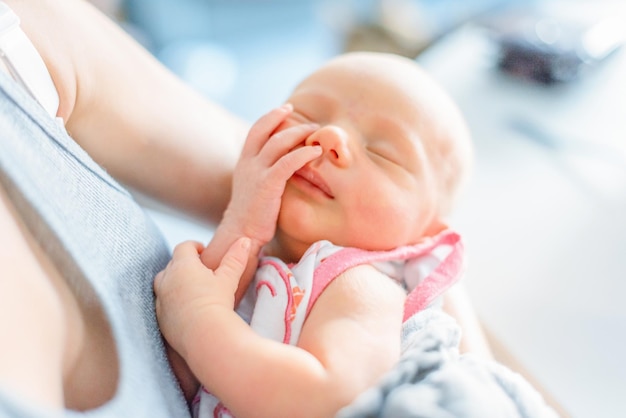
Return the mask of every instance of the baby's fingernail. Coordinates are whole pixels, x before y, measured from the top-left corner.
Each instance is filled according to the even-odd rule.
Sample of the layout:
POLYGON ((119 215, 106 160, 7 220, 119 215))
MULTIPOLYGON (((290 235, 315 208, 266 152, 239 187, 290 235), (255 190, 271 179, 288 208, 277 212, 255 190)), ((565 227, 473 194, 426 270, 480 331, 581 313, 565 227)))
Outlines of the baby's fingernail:
POLYGON ((249 250, 251 243, 250 239, 246 237, 244 238, 242 238, 240 242, 240 245, 243 250, 249 250))
POLYGON ((290 103, 285 103, 279 108, 283 110, 289 111, 293 110, 293 105, 290 103))
POLYGON ((320 125, 316 123, 312 123, 308 124, 308 126, 310 129, 316 130, 320 128, 320 125))

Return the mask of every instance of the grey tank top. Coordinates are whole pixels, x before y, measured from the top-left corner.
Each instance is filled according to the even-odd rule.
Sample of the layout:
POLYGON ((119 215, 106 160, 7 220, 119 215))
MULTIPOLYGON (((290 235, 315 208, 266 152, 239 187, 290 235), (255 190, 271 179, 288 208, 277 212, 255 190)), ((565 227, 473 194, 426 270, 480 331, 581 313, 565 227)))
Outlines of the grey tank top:
POLYGON ((62 413, 44 410, 13 395, 10 387, 0 387, 0 417, 126 417, 133 418, 188 417, 189 413, 184 398, 168 364, 155 316, 152 283, 153 277, 169 261, 170 253, 165 241, 156 227, 128 192, 91 159, 22 88, 16 85, 5 73, 0 71, 0 181, 30 230, 79 297, 92 303, 99 303, 110 325, 117 350, 120 371, 117 390, 112 400, 93 410, 81 412, 67 410, 62 413))

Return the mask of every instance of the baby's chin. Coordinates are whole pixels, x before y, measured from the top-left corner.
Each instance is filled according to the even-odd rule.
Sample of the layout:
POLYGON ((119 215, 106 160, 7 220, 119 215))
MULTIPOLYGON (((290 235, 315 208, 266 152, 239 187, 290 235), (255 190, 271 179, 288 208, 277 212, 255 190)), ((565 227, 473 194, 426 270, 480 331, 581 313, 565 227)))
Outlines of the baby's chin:
POLYGON ((315 240, 311 242, 293 238, 279 230, 278 230, 272 241, 269 242, 263 249, 263 255, 276 257, 287 263, 295 263, 299 261, 310 246, 314 244, 315 240))

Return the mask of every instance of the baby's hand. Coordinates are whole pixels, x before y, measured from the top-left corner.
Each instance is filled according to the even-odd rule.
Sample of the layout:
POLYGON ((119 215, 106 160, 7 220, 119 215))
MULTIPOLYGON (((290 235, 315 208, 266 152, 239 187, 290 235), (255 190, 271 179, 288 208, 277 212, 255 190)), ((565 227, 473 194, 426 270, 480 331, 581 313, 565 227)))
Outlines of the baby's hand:
POLYGON ((172 258, 164 270, 157 274, 154 281, 154 290, 156 297, 156 314, 162 334, 171 346, 185 358, 187 343, 193 344, 193 329, 203 322, 203 318, 208 318, 214 308, 233 310, 236 289, 247 262, 250 249, 250 240, 242 237, 231 246, 221 261, 219 267, 214 270, 207 268, 201 261, 199 255, 204 246, 197 242, 189 241, 179 244, 174 250, 172 258))
POLYGON ((320 146, 304 146, 304 140, 319 127, 309 124, 299 124, 274 133, 279 126, 292 111, 291 105, 287 104, 270 112, 258 120, 251 129, 234 172, 233 179, 232 197, 220 226, 226 228, 236 236, 246 236, 253 240, 254 248, 259 248, 271 240, 275 232, 282 196, 286 183, 295 172, 307 163, 320 156, 322 151, 320 146))

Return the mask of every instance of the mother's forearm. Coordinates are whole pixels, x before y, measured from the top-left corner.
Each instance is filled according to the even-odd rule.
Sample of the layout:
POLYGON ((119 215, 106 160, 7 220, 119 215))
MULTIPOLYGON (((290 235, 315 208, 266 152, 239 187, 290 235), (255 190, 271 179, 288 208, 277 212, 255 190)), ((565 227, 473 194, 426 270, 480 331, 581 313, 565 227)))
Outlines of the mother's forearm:
POLYGON ((226 205, 230 194, 231 174, 247 129, 247 124, 213 103, 209 102, 178 79, 114 23, 84 0, 35 0, 27 2, 6 0, 21 19, 22 27, 40 52, 51 74, 60 97, 59 115, 66 121, 66 127, 72 136, 94 159, 122 182, 174 206, 212 220, 218 219, 226 205))

